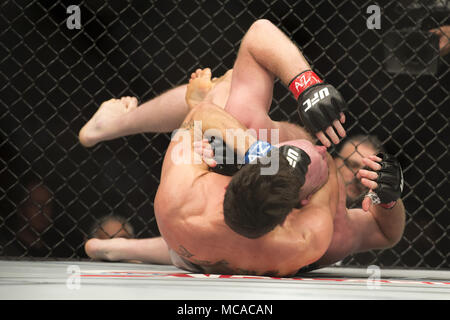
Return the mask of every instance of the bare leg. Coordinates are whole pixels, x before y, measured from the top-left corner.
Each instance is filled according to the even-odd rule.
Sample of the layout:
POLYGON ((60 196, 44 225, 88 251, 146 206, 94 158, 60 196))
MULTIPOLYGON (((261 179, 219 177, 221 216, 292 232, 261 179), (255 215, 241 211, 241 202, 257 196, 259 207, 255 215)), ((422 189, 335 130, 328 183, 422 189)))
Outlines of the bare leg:
POLYGON ((126 261, 147 263, 156 264, 172 264, 167 244, 162 237, 154 237, 156 238, 140 239, 134 239, 116 238, 104 240, 96 239, 91 239, 86 242, 85 247, 85 251, 89 257, 96 260, 119 261, 126 261))
MULTIPOLYGON (((112 99, 103 103, 94 115, 80 131, 79 135, 80 143, 86 147, 90 147, 100 142, 135 134, 151 132, 170 132, 178 128, 189 111, 186 101, 187 85, 183 85, 170 90, 155 98, 137 107, 137 98, 125 97, 121 99, 112 99)), ((224 108, 229 95, 232 75, 232 69, 220 77, 210 81, 211 87, 205 99, 224 108)), ((196 72, 200 72, 199 68, 196 72)))
POLYGON ((177 129, 187 114, 189 110, 185 100, 186 89, 187 85, 183 85, 170 90, 155 98, 137 107, 137 98, 125 97, 121 99, 112 99, 102 104, 99 109, 81 130, 79 136, 81 144, 87 147, 91 147, 99 142, 134 134, 150 132, 170 132, 177 129))
POLYGON ((189 107, 192 108, 203 102, 210 102, 224 109, 229 96, 232 78, 232 70, 227 71, 222 77, 211 79, 211 70, 207 68, 205 69, 197 69, 195 73, 192 73, 186 93, 186 101, 189 107))

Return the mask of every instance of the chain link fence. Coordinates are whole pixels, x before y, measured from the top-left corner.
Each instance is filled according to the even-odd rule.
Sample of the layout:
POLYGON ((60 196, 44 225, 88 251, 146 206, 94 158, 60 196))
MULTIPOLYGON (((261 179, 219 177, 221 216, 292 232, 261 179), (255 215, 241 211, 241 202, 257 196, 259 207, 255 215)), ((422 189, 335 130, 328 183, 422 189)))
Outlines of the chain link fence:
MULTIPOLYGON (((428 31, 450 25, 450 5, 448 1, 288 1, 271 0, 123 1, 91 0, 87 1, 5 0, 0 5, 0 152, 1 156, 0 179, 1 204, 0 237, 0 255, 18 257, 87 258, 82 245, 91 236, 104 237, 111 235, 141 238, 158 236, 159 232, 154 216, 153 201, 158 186, 163 156, 170 139, 169 134, 143 134, 112 140, 87 150, 78 143, 78 132, 102 102, 113 97, 134 96, 142 103, 175 86, 186 83, 191 72, 200 67, 211 67, 214 75, 219 75, 232 68, 242 36, 256 19, 267 18, 281 28, 302 50, 316 73, 338 88, 348 103, 346 128, 349 136, 359 135, 376 137, 387 151, 397 156, 404 168, 405 186, 403 197, 407 213, 404 238, 393 249, 372 251, 351 256, 343 261, 343 265, 428 268, 437 269, 449 268, 449 138, 450 80, 449 55, 439 56, 439 36, 428 31), (74 11, 66 11, 72 5, 79 6, 81 17, 79 29, 68 26, 74 11), (377 5, 381 12, 378 28, 372 11, 366 11, 370 5, 377 5)), ((284 85, 276 81, 271 116, 276 120, 298 121, 295 102, 284 85)), ((332 150, 337 159, 341 150, 332 150)))

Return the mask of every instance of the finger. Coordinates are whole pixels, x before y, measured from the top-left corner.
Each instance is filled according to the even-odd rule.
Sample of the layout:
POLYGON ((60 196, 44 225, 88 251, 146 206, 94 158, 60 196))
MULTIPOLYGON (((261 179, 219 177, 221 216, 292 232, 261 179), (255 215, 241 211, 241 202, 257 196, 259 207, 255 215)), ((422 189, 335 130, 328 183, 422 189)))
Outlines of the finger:
POLYGON ((365 186, 370 189, 375 189, 379 186, 378 185, 375 181, 370 180, 366 178, 361 178, 361 183, 365 186))
POLYGON ((383 159, 375 155, 370 155, 368 158, 373 161, 379 162, 383 161, 381 160, 383 159))
POLYGON ((342 125, 339 121, 340 120, 335 120, 333 123, 334 127, 338 133, 340 137, 344 138, 346 135, 345 129, 344 129, 342 125))
POLYGON ((381 169, 381 165, 378 163, 372 160, 367 158, 363 158, 362 160, 364 164, 370 168, 371 169, 375 171, 377 171, 381 169))
POLYGON ((357 174, 357 178, 361 179, 362 178, 371 179, 369 180, 374 180, 378 179, 378 174, 375 172, 363 169, 360 169, 357 174))
POLYGON ((207 158, 203 157, 204 162, 210 167, 214 167, 218 164, 217 163, 213 158, 207 158))
POLYGON ((208 150, 208 149, 203 148, 202 151, 203 156, 209 158, 213 158, 214 156, 213 150, 211 149, 208 150))
POLYGON ((203 154, 203 149, 199 147, 194 147, 194 152, 199 155, 202 156, 203 154))
POLYGON ((345 123, 346 119, 345 115, 342 111, 340 114, 340 121, 342 124, 345 123))
POLYGON ((202 145, 201 145, 204 150, 211 150, 212 153, 213 149, 210 143, 208 142, 202 142, 202 145))
POLYGON ((333 126, 332 128, 331 126, 327 128, 325 132, 326 132, 329 137, 334 144, 338 144, 340 140, 339 141, 339 137, 336 134, 333 128, 333 126))
POLYGON ((131 109, 137 108, 138 104, 138 99, 136 97, 132 97, 130 101, 130 103, 129 108, 133 108, 131 109))
POLYGON ((434 29, 428 30, 432 33, 434 33, 440 36, 441 34, 442 36, 442 31, 438 28, 436 29, 434 29))
POLYGON ((363 200, 362 205, 362 209, 366 212, 368 211, 372 203, 370 198, 369 197, 365 197, 363 200))
POLYGON ((326 147, 327 147, 327 148, 331 146, 331 144, 327 137, 325 135, 321 130, 320 132, 316 133, 316 136, 321 143, 326 147))

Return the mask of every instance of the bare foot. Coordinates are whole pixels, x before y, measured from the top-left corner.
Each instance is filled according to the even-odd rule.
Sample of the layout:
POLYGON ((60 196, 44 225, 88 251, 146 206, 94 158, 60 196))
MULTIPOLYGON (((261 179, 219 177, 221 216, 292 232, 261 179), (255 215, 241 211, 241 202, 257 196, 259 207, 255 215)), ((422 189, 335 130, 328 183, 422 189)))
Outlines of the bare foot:
MULTIPOLYGON (((88 240, 85 244, 85 251, 88 256, 93 260, 114 261, 119 261, 131 263, 141 263, 144 261, 133 259, 128 259, 130 250, 130 239, 121 238, 103 239, 99 239, 93 238, 88 240)), ((132 247, 135 244, 131 243, 132 247)))
POLYGON ((91 147, 99 142, 115 138, 117 137, 117 122, 120 121, 123 114, 127 113, 137 108, 138 100, 133 97, 124 97, 120 99, 112 99, 102 103, 99 109, 80 131, 79 138, 81 144, 86 147, 91 147))
POLYGON ((191 109, 196 107, 199 104, 204 101, 208 93, 212 88, 214 84, 211 80, 211 70, 208 68, 202 70, 198 68, 195 73, 192 73, 189 83, 187 87, 186 96, 186 101, 188 105, 191 109))
POLYGON ((232 73, 232 69, 228 71, 223 75, 219 78, 213 78, 212 83, 213 83, 213 87, 206 96, 205 100, 213 103, 221 108, 225 108, 230 93, 231 87, 232 73))
POLYGON ((95 260, 107 260, 109 261, 114 260, 112 256, 111 251, 108 245, 105 245, 105 241, 103 240, 93 238, 93 239, 88 240, 85 245, 85 251, 87 255, 91 258, 95 260))

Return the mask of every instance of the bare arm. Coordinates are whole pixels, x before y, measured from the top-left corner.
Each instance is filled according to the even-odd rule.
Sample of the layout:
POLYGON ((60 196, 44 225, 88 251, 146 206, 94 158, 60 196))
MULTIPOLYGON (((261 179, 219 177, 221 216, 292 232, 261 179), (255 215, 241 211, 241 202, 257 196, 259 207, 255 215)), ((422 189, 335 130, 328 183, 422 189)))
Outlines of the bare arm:
POLYGON ((272 103, 273 85, 276 75, 286 84, 300 72, 310 67, 298 49, 287 37, 268 20, 257 20, 250 28, 242 40, 233 71, 230 96, 226 105, 225 109, 249 128, 273 128, 268 112, 272 103))
POLYGON ((351 240, 353 243, 352 250, 348 254, 375 249, 382 249, 392 247, 399 242, 402 236, 405 225, 405 210, 402 201, 398 199, 396 206, 391 209, 385 209, 377 205, 370 208, 368 213, 361 209, 352 209, 348 211, 349 226, 352 232, 351 240))
POLYGON ((193 141, 201 141, 204 134, 220 135, 225 142, 231 144, 236 152, 243 155, 256 140, 255 136, 243 124, 221 108, 211 103, 202 103, 190 112, 184 121, 183 126, 194 126, 197 132, 193 131, 192 137, 193 141), (231 137, 234 141, 228 141, 231 137))
MULTIPOLYGON (((297 75, 311 68, 299 49, 286 35, 268 20, 261 19, 254 23, 243 38, 234 67, 230 96, 225 109, 250 128, 263 128, 272 129, 277 127, 267 115, 272 101, 273 83, 276 76, 287 86, 297 75)), ((317 132, 316 136, 326 147, 331 145, 325 134, 326 133, 335 144, 339 143, 339 138, 331 125, 324 131, 317 132)), ((345 137, 345 131, 340 123, 346 121, 342 112, 340 118, 334 120, 333 125, 341 137, 345 137)), ((281 142, 286 138, 280 138, 281 142)))
MULTIPOLYGON (((321 264, 329 264, 341 260, 350 254, 375 249, 381 249, 393 247, 402 237, 405 225, 405 209, 401 199, 397 199, 394 206, 387 210, 390 205, 373 204, 368 196, 364 200, 362 209, 349 209, 346 214, 341 214, 335 219, 334 223, 336 232, 335 233, 330 247, 325 255, 320 261, 321 264)), ((381 165, 372 160, 382 160, 374 155, 363 159, 364 163, 374 171, 360 169, 357 176, 365 186, 376 191, 377 189, 377 180, 378 176, 377 171, 381 169, 381 165)), ((399 182, 392 182, 394 186, 399 182)))

